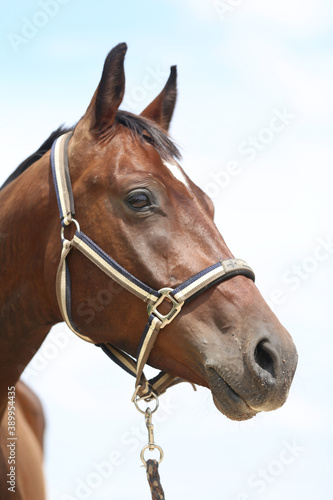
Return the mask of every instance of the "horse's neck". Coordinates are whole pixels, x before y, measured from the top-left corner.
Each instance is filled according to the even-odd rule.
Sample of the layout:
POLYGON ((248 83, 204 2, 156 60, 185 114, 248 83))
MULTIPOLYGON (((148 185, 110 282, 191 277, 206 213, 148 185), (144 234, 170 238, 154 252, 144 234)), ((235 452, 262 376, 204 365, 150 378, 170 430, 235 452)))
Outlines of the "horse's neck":
POLYGON ((53 277, 55 273, 54 265, 45 258, 49 244, 48 237, 50 225, 54 224, 57 212, 55 199, 51 191, 50 174, 48 166, 48 157, 43 157, 2 191, 0 193, 0 368, 0 412, 6 402, 8 386, 14 385, 23 370, 40 346, 52 325, 57 322, 58 311, 54 299, 54 293, 46 287, 45 270, 48 265, 48 274, 53 277))

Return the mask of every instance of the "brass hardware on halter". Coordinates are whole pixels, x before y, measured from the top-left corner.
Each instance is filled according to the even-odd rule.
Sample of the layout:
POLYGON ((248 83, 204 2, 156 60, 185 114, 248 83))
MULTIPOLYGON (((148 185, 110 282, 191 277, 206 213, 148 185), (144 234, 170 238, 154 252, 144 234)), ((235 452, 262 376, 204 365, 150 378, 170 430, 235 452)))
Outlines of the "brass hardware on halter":
POLYGON ((61 240, 63 241, 66 239, 64 234, 65 232, 65 228, 69 226, 70 224, 74 223, 76 228, 76 231, 80 232, 80 226, 78 221, 70 216, 68 216, 65 218, 64 219, 64 225, 62 225, 61 230, 61 240))
POLYGON ((159 464, 163 459, 164 455, 163 451, 161 447, 155 443, 154 436, 154 426, 152 422, 152 416, 157 410, 159 406, 159 400, 155 393, 151 393, 149 397, 149 401, 145 398, 140 398, 135 392, 132 399, 137 409, 140 413, 145 415, 145 421, 148 432, 148 445, 144 446, 140 454, 141 460, 143 464, 147 469, 147 462, 144 456, 146 450, 152 451, 156 449, 159 451, 160 455, 158 462, 159 464), (143 401, 147 403, 153 399, 155 402, 155 406, 152 410, 149 406, 144 410, 139 406, 139 402, 143 401))
POLYGON ((141 387, 139 384, 136 388, 131 400, 135 405, 135 406, 139 412, 145 415, 146 413, 146 409, 144 410, 140 408, 139 403, 141 401, 143 401, 147 403, 151 401, 155 400, 155 408, 150 412, 154 414, 157 410, 159 406, 159 400, 156 394, 152 391, 149 392, 149 395, 142 397, 139 396, 138 393, 141 387))
POLYGON ((153 313, 162 323, 161 328, 162 328, 171 322, 174 318, 180 311, 184 302, 179 303, 171 294, 174 289, 166 287, 162 288, 158 291, 162 296, 153 304, 148 304, 147 309, 149 317, 153 313), (157 308, 166 298, 171 304, 171 309, 168 314, 164 315, 159 312, 157 308))
MULTIPOLYGON (((159 464, 163 460, 164 454, 162 448, 158 445, 155 444, 154 437, 154 426, 152 423, 152 413, 153 413, 149 407, 148 407, 145 413, 145 419, 146 425, 148 432, 148 445, 145 446, 142 450, 140 454, 141 462, 142 460, 143 464, 147 469, 147 463, 144 457, 145 452, 148 448, 150 452, 154 450, 155 449, 159 450, 160 456, 158 462, 159 464)), ((153 411, 156 411, 156 407, 155 410, 153 411)))

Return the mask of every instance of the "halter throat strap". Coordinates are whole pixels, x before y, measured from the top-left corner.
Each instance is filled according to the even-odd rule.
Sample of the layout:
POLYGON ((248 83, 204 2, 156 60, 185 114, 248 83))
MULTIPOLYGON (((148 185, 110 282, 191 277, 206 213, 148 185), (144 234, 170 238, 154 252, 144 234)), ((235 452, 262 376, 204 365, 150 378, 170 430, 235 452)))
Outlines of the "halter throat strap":
POLYGON ((92 240, 80 230, 79 224, 75 218, 74 198, 70 178, 68 156, 68 145, 72 131, 61 136, 53 142, 51 153, 51 165, 61 222, 62 251, 56 279, 56 288, 58 304, 63 318, 69 328, 83 340, 94 343, 90 338, 82 333, 73 321, 71 303, 71 287, 70 272, 67 260, 68 255, 72 248, 75 248, 113 280, 147 304, 148 320, 139 344, 136 361, 126 353, 109 343, 97 344, 109 357, 126 371, 136 378, 134 397, 148 399, 154 394, 160 395, 169 387, 183 380, 163 372, 149 382, 144 375, 143 370, 160 330, 172 321, 179 313, 184 305, 196 296, 215 284, 220 283, 238 275, 242 275, 254 281, 255 277, 253 272, 246 262, 240 259, 232 259, 222 260, 198 273, 175 288, 164 288, 157 290, 144 283, 126 270, 115 261, 92 240), (76 227, 76 232, 71 240, 65 239, 64 228, 73 223, 76 227), (167 301, 171 306, 169 313, 163 316, 157 309, 163 301, 167 301))

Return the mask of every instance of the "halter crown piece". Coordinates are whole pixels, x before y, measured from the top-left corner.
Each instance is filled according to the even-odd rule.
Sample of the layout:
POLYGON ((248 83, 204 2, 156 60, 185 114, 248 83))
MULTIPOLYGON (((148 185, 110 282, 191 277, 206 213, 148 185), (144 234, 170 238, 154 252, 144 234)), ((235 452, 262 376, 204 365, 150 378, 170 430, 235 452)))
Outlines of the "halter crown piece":
POLYGON ((99 246, 80 230, 79 224, 75 218, 74 200, 69 172, 68 151, 68 145, 72 131, 61 136, 53 142, 51 153, 51 165, 62 225, 62 251, 56 279, 56 288, 58 303, 64 320, 69 328, 77 335, 84 340, 94 343, 91 339, 79 331, 73 320, 71 310, 71 285, 69 267, 67 261, 67 257, 72 248, 76 248, 86 257, 112 279, 142 300, 147 303, 148 319, 138 348, 137 361, 123 351, 109 343, 97 344, 110 358, 126 371, 136 378, 133 400, 144 398, 146 401, 163 393, 169 387, 184 380, 163 372, 148 381, 144 375, 143 370, 160 330, 172 321, 180 312, 183 305, 195 296, 215 284, 220 283, 238 275, 242 275, 254 281, 255 277, 251 268, 242 259, 229 259, 220 261, 198 273, 175 288, 163 288, 157 291, 144 283, 127 271, 102 250, 99 246), (73 223, 76 227, 76 231, 71 241, 65 238, 64 228, 73 223), (165 299, 171 304, 171 309, 168 314, 162 315, 157 308, 165 299))

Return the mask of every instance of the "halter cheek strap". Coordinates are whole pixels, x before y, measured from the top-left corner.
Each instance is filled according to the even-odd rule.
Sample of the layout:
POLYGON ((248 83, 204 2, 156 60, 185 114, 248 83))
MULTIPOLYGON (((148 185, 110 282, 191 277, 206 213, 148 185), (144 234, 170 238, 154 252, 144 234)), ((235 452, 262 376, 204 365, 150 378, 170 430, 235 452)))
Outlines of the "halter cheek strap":
POLYGON ((83 340, 94 343, 89 337, 80 332, 73 320, 71 308, 71 283, 67 257, 72 248, 76 248, 87 258, 112 279, 138 298, 147 303, 148 320, 141 338, 137 354, 137 361, 123 351, 109 343, 97 344, 109 357, 126 371, 136 378, 134 398, 144 398, 148 400, 153 394, 160 395, 169 387, 184 380, 163 372, 148 382, 143 371, 160 330, 172 321, 179 313, 184 304, 213 285, 227 280, 238 275, 243 275, 254 281, 255 277, 251 268, 242 259, 232 259, 222 260, 198 273, 175 288, 163 288, 157 291, 144 283, 127 271, 102 250, 98 245, 80 230, 79 224, 75 219, 74 199, 70 180, 68 160, 68 145, 72 131, 58 138, 54 143, 51 150, 51 164, 54 182, 62 225, 62 251, 56 279, 56 288, 59 307, 64 320, 70 329, 83 340), (64 237, 64 228, 73 223, 76 227, 76 231, 71 241, 64 237), (158 308, 163 301, 167 301, 171 308, 167 315, 159 313, 158 308))

